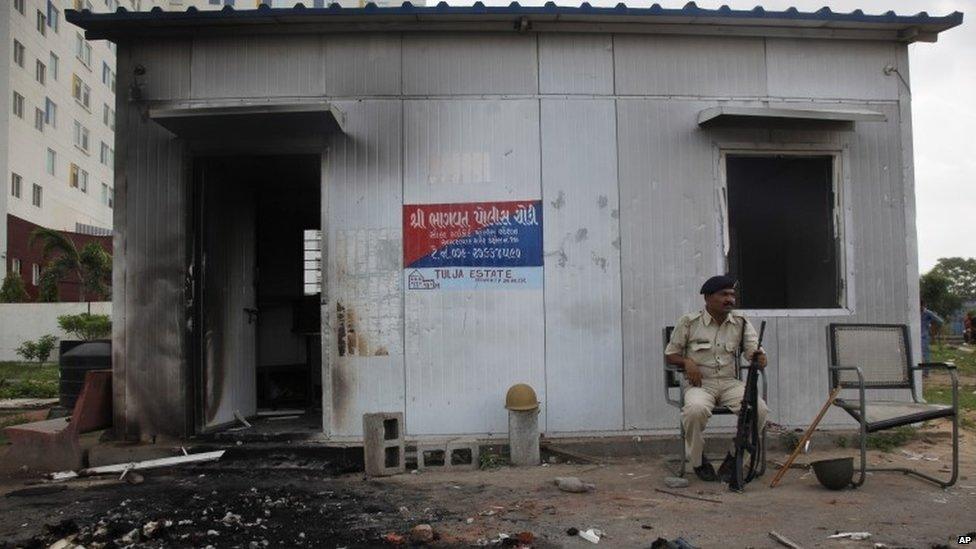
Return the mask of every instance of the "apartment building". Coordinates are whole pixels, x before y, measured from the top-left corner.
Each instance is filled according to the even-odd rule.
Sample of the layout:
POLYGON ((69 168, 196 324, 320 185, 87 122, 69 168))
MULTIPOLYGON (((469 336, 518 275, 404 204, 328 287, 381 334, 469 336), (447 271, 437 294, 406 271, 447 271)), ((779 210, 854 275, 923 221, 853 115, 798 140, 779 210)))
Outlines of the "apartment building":
MULTIPOLYGON (((0 278, 10 270, 18 271, 33 297, 44 262, 39 251, 28 245, 29 234, 38 226, 63 231, 80 246, 94 239, 111 248, 114 183, 113 179, 116 75, 116 47, 108 41, 87 41, 83 30, 64 21, 65 9, 87 9, 93 11, 114 11, 120 4, 120 0, 7 0, 0 12, 0 31, 6 62, 0 64, 0 85, 9 102, 0 121, 0 167, 6 181, 0 202, 0 278)), ((121 0, 127 9, 146 9, 155 3, 151 1, 121 0)), ((72 300, 77 292, 62 286, 62 299, 72 300)))

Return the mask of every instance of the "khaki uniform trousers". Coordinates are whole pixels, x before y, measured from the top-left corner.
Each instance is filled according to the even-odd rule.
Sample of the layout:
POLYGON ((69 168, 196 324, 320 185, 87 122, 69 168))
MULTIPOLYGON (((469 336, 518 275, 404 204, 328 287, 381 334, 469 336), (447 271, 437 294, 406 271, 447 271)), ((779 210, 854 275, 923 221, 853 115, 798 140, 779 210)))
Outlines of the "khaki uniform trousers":
MULTIPOLYGON (((712 409, 717 406, 726 406, 737 414, 744 394, 745 383, 735 378, 720 377, 703 379, 701 387, 687 386, 684 395, 684 405, 681 411, 681 419, 685 432, 685 450, 691 467, 701 466, 704 445, 703 432, 708 420, 712 415, 712 409)), ((762 428, 765 424, 768 408, 761 396, 758 400, 758 425, 762 428)))

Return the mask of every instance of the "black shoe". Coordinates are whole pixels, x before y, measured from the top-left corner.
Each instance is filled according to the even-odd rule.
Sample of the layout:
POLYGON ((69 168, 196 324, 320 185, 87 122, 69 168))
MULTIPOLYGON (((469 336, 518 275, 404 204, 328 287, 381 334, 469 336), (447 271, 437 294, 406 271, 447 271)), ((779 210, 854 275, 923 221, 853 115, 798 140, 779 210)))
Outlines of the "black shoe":
POLYGON ((727 454, 718 470, 718 475, 721 481, 726 483, 728 483, 734 472, 735 462, 735 457, 730 453, 727 454))
POLYGON ((718 480, 718 477, 711 463, 707 461, 703 461, 701 465, 694 468, 694 472, 700 480, 708 482, 714 482, 718 480))

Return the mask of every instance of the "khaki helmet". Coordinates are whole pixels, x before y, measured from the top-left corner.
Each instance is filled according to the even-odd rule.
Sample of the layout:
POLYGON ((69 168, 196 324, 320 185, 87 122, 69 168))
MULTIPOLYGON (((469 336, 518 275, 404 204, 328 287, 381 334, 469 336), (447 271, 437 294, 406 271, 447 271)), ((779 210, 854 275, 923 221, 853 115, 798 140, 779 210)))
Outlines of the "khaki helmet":
POLYGON ((529 411, 537 409, 539 405, 536 394, 532 387, 523 383, 512 385, 508 390, 506 396, 505 408, 514 411, 529 411))

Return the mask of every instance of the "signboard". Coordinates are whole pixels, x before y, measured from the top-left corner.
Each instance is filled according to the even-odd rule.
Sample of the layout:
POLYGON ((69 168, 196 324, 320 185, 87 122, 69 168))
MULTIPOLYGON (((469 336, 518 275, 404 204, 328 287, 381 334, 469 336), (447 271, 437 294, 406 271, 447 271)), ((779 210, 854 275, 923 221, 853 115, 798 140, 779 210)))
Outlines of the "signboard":
POLYGON ((404 205, 403 218, 405 288, 409 290, 497 289, 540 289, 543 283, 542 213, 541 200, 444 204, 404 205))

